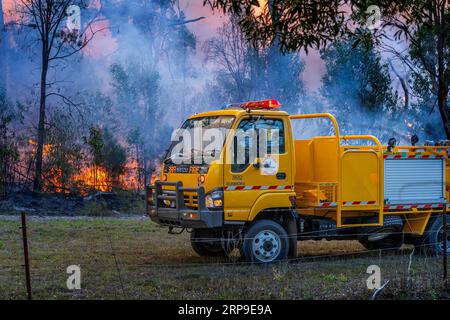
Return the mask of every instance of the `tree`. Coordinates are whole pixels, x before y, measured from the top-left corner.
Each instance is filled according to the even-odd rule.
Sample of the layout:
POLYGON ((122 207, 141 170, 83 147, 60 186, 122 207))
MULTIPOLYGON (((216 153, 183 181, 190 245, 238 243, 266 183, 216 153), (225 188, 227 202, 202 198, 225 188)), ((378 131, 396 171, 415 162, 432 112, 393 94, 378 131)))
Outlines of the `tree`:
POLYGON ((21 119, 22 116, 20 110, 15 110, 8 100, 7 102, 5 91, 0 87, 0 184, 0 195, 6 194, 8 190, 8 182, 12 180, 15 170, 15 166, 19 159, 18 146, 17 148, 16 136, 10 127, 13 122, 21 119))
POLYGON ((450 64, 448 63, 450 55, 450 7, 446 0, 401 0, 397 1, 377 0, 337 0, 321 1, 299 0, 286 1, 280 0, 268 0, 270 10, 266 8, 256 8, 258 3, 252 0, 204 0, 204 5, 238 16, 248 38, 255 43, 270 44, 277 40, 282 51, 315 48, 321 48, 336 37, 355 32, 351 25, 362 23, 367 26, 368 19, 373 14, 367 9, 374 5, 381 9, 381 15, 380 26, 373 35, 378 41, 386 38, 393 40, 404 39, 410 48, 410 56, 406 57, 395 48, 391 48, 404 63, 413 70, 418 65, 429 79, 431 87, 436 95, 437 103, 443 125, 448 139, 450 139, 450 113, 448 101, 450 78, 450 64), (388 33, 395 31, 393 38, 388 33), (263 12, 258 15, 258 10, 263 12))
MULTIPOLYGON (((407 0, 389 2, 390 1, 370 1, 370 5, 378 5, 382 10, 380 30, 374 33, 374 37, 381 38, 389 38, 388 32, 395 29, 394 40, 405 40, 409 45, 409 50, 405 53, 388 43, 382 43, 383 48, 397 57, 412 71, 414 77, 423 83, 427 82, 429 91, 435 96, 446 136, 450 140, 450 110, 449 97, 450 75, 450 5, 444 0, 421 0, 417 1, 407 0)), ((355 7, 360 12, 369 6, 369 1, 358 1, 355 7)))
MULTIPOLYGON (((244 35, 241 31, 239 26, 235 21, 231 20, 218 29, 218 36, 210 40, 205 44, 204 48, 208 60, 214 62, 226 74, 219 74, 216 79, 220 84, 216 91, 222 87, 224 90, 229 92, 230 96, 222 101, 234 102, 249 100, 252 95, 249 81, 251 70, 251 51, 255 51, 248 45, 244 35)), ((219 92, 212 92, 215 94, 219 92)))
POLYGON ((321 57, 325 61, 326 69, 326 73, 322 79, 322 93, 332 106, 336 106, 338 115, 340 122, 344 127, 348 125, 348 115, 351 114, 354 118, 358 112, 374 114, 383 111, 387 113, 390 110, 396 108, 397 98, 391 91, 391 80, 387 65, 382 63, 380 54, 375 51, 373 47, 368 48, 360 47, 353 47, 354 40, 348 39, 333 43, 321 51, 321 57))
POLYGON ((48 74, 49 68, 56 67, 58 63, 71 57, 83 49, 100 29, 94 30, 93 25, 96 20, 96 16, 89 21, 82 30, 81 25, 73 24, 73 28, 70 28, 64 24, 70 18, 77 19, 78 13, 83 12, 87 14, 87 9, 89 5, 89 1, 83 0, 71 1, 73 0, 19 0, 18 8, 16 8, 16 14, 20 15, 20 21, 19 25, 24 28, 31 28, 34 39, 31 44, 33 46, 37 44, 40 51, 40 84, 37 144, 35 167, 34 190, 38 192, 42 190, 42 174, 43 152, 45 140, 45 131, 46 111, 47 101, 49 97, 53 97, 60 98, 67 102, 67 98, 62 95, 58 91, 49 93, 49 89, 53 83, 49 82, 48 74))
POLYGON ((104 144, 102 150, 103 166, 108 174, 109 177, 112 182, 112 186, 118 186, 119 178, 125 171, 125 165, 127 160, 127 156, 125 148, 121 146, 117 140, 111 132, 105 127, 102 131, 102 137, 104 144))
POLYGON ((143 158, 142 152, 141 148, 144 144, 145 143, 140 130, 138 129, 140 128, 133 128, 135 129, 131 129, 127 136, 127 143, 133 147, 134 147, 135 151, 135 156, 137 167, 137 171, 138 191, 141 186, 142 180, 142 174, 143 172, 145 176, 144 170, 145 171, 142 167, 141 159, 143 158))
POLYGON ((131 136, 139 136, 139 139, 132 139, 128 141, 133 143, 142 153, 139 170, 144 173, 144 182, 147 183, 147 177, 150 173, 150 168, 149 160, 157 155, 159 148, 154 142, 161 137, 162 129, 165 125, 161 122, 162 112, 159 101, 160 93, 160 77, 158 72, 152 69, 151 65, 133 61, 130 59, 131 62, 123 65, 117 63, 112 65, 110 70, 112 77, 112 85, 117 103, 117 108, 123 112, 124 116, 121 125, 122 129, 127 131, 125 135, 131 136))
POLYGON ((89 136, 86 140, 86 142, 89 146, 93 161, 94 169, 94 188, 98 187, 97 174, 98 168, 102 168, 106 171, 109 182, 113 187, 118 185, 119 178, 125 171, 125 166, 127 158, 126 151, 119 143, 108 128, 91 127, 89 136))
POLYGON ((189 81, 195 72, 190 63, 189 55, 196 50, 196 39, 193 33, 188 29, 187 25, 205 19, 202 17, 187 19, 177 0, 124 1, 105 0, 107 4, 104 11, 107 18, 114 22, 112 29, 116 38, 129 42, 137 39, 145 41, 137 41, 135 45, 141 48, 139 54, 132 53, 125 55, 127 59, 131 58, 135 62, 145 65, 147 69, 156 70, 164 69, 169 77, 171 88, 169 87, 170 105, 179 109, 179 118, 184 118, 189 106, 187 102, 192 92, 189 81), (126 30, 132 30, 132 37, 126 30), (136 31, 140 36, 136 38, 136 31))
POLYGON ((218 31, 218 35, 206 43, 204 48, 208 60, 219 66, 216 72, 215 84, 208 86, 214 104, 228 102, 228 103, 271 98, 280 99, 287 109, 294 111, 299 105, 299 98, 304 92, 301 76, 303 66, 298 53, 282 54, 275 45, 268 48, 254 48, 247 42, 244 34, 235 18, 225 23, 218 31))
POLYGON ((73 191, 73 187, 77 187, 73 182, 74 175, 79 171, 83 159, 82 146, 77 134, 76 122, 72 118, 65 110, 59 110, 48 116, 48 128, 46 134, 46 142, 44 150, 45 160, 43 167, 43 186, 45 186, 45 191, 52 191, 66 194, 73 191))

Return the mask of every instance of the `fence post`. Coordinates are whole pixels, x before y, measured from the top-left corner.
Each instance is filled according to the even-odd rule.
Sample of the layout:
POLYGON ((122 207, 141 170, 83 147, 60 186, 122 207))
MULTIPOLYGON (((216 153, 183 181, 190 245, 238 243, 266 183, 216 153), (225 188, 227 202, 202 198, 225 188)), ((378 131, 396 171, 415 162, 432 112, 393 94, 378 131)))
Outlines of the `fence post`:
POLYGON ((28 248, 27 229, 26 222, 26 217, 25 212, 21 212, 22 235, 23 245, 24 254, 25 270, 26 280, 27 296, 28 300, 32 300, 31 284, 30 273, 29 259, 28 248))

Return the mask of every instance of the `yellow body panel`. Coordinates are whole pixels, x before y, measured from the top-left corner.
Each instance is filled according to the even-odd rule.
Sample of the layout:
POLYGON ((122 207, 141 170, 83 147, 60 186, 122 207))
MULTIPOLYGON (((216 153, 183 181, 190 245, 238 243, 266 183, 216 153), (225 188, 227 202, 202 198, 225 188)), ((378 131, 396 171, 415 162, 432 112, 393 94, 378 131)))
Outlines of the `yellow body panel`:
POLYGON ((314 173, 313 181, 336 182, 338 181, 338 163, 336 160, 337 148, 335 140, 335 137, 317 137, 312 140, 313 162, 314 166, 308 168, 314 173))
POLYGON ((378 202, 380 199, 379 189, 380 179, 380 174, 381 170, 379 160, 376 153, 372 151, 361 151, 348 151, 344 152, 342 160, 342 201, 346 202, 353 201, 374 201, 378 202))

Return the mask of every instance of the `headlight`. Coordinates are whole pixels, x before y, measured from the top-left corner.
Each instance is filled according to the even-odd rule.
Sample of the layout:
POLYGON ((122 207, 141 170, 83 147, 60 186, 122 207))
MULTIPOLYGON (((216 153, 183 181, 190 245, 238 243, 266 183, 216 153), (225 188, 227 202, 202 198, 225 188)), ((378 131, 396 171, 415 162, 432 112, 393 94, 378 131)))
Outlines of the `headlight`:
POLYGON ((223 191, 221 190, 214 190, 206 195, 205 200, 206 207, 209 209, 218 209, 223 207, 223 191))

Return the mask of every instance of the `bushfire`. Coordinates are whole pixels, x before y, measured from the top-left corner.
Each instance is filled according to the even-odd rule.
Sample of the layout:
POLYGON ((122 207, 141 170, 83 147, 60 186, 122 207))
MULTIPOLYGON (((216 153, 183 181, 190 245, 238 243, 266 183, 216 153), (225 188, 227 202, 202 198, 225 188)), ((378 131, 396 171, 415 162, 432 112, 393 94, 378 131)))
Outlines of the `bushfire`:
MULTIPOLYGON (((66 194, 77 193, 85 195, 92 191, 110 192, 114 189, 131 190, 141 190, 145 181, 139 164, 135 159, 132 159, 125 164, 123 172, 116 177, 112 177, 104 167, 90 163, 78 165, 78 170, 69 174, 60 169, 57 165, 53 168, 48 169, 43 174, 43 181, 44 191, 49 192, 62 193, 66 194)), ((44 161, 55 151, 56 147, 50 144, 45 144, 43 148, 43 153, 44 161)), ((30 138, 28 143, 34 156, 37 152, 37 142, 30 138)), ((155 175, 152 175, 151 180, 157 179, 155 175)))

